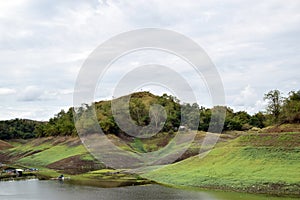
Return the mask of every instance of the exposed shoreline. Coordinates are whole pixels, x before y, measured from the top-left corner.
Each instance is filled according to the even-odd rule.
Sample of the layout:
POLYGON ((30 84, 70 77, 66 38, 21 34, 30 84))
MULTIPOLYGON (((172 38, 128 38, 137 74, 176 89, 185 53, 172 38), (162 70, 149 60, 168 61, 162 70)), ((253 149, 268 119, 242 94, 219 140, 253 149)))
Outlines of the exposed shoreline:
MULTIPOLYGON (((299 164, 297 161, 299 157, 299 141, 300 133, 292 133, 288 132, 278 133, 258 133, 241 132, 237 133, 222 134, 220 138, 222 142, 218 144, 205 160, 198 160, 192 156, 194 151, 201 143, 202 133, 198 133, 199 144, 195 142, 187 155, 192 157, 183 159, 175 164, 170 164, 160 170, 155 170, 142 175, 127 173, 126 170, 121 170, 106 169, 86 151, 78 138, 70 137, 59 137, 39 138, 20 142, 16 141, 10 143, 15 146, 0 152, 0 158, 4 161, 10 161, 8 165, 26 169, 22 177, 17 177, 13 175, 4 174, 0 176, 0 181, 11 180, 25 180, 28 178, 37 178, 40 180, 47 180, 58 177, 61 173, 72 178, 66 181, 71 184, 92 186, 105 188, 110 187, 119 187, 137 185, 158 184, 170 187, 203 190, 229 191, 256 194, 266 194, 274 196, 300 197, 300 182, 298 174, 299 164), (38 172, 28 172, 29 168, 39 168, 38 172)), ((124 147, 125 144, 118 142, 117 145, 124 147)), ((110 138, 117 142, 117 137, 110 138)))
MULTIPOLYGON (((295 184, 295 186, 297 186, 296 190, 289 192, 291 193, 280 190, 275 189, 277 188, 267 187, 262 187, 262 185, 253 186, 253 187, 240 188, 224 186, 212 186, 214 185, 208 186, 197 186, 199 187, 194 186, 190 186, 174 185, 166 183, 155 182, 155 184, 156 184, 168 187, 181 189, 190 190, 205 190, 214 191, 231 192, 246 193, 250 194, 263 195, 268 195, 276 197, 285 197, 298 198, 300 197, 300 193, 299 188, 300 186, 295 184)), ((290 186, 292 185, 287 185, 290 186)))
MULTIPOLYGON (((96 183, 95 180, 91 181, 83 181, 75 180, 69 179, 71 180, 67 180, 63 181, 64 183, 77 185, 88 186, 103 188, 107 188, 124 187, 132 186, 153 185, 160 185, 165 187, 174 188, 185 190, 198 191, 214 191, 229 192, 233 192, 245 194, 245 193, 257 195, 267 195, 271 197, 280 197, 295 198, 299 198, 300 193, 282 193, 275 190, 266 190, 263 188, 257 189, 259 188, 242 188, 244 189, 238 188, 226 187, 218 186, 220 187, 212 186, 203 186, 199 187, 189 186, 181 186, 162 183, 154 182, 155 181, 141 182, 128 182, 121 184, 117 182, 119 181, 109 180, 98 180, 96 183), (106 185, 102 184, 106 183, 106 185)), ((46 179, 42 178, 42 179, 37 178, 37 176, 23 176, 25 177, 20 177, 12 179, 0 179, 0 181, 26 181, 33 180, 44 181, 48 181, 51 179, 46 179)), ((55 180, 53 181, 57 181, 59 180, 55 180)))

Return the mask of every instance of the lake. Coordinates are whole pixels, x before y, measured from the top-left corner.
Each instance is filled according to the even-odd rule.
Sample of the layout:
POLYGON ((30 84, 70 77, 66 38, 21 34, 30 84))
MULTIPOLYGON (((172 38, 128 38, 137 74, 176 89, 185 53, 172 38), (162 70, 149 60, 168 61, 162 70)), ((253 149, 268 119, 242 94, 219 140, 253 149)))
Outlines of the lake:
POLYGON ((112 188, 102 188, 85 186, 73 185, 57 181, 50 181, 28 180, 26 181, 22 181, 0 182, 0 199, 3 200, 87 200, 91 199, 104 200, 136 200, 149 199, 166 200, 170 199, 183 200, 191 199, 196 200, 196 199, 203 200, 273 200, 282 200, 293 199, 291 198, 285 198, 273 197, 262 195, 256 195, 239 193, 227 192, 203 191, 185 190, 166 187, 159 185, 132 186, 128 187, 112 188))

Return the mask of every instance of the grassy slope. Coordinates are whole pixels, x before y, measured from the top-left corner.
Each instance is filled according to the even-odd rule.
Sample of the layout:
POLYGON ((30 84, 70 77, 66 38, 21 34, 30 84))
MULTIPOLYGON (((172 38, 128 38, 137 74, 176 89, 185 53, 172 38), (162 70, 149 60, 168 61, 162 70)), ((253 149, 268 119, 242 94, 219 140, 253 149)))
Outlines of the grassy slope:
MULTIPOLYGON (((129 174, 125 172, 116 170, 102 169, 103 165, 97 165, 99 170, 91 169, 86 169, 89 171, 82 174, 82 168, 88 168, 91 162, 99 163, 92 157, 81 143, 79 138, 67 137, 59 137, 53 138, 40 138, 31 140, 13 141, 11 143, 14 147, 8 149, 0 153, 1 154, 5 154, 10 160, 10 166, 27 167, 39 168, 40 169, 37 175, 40 179, 48 179, 58 177, 62 172, 72 179, 68 182, 87 185, 106 187, 113 187, 129 185, 136 185, 149 183, 149 181, 141 178, 137 175, 129 174), (70 162, 75 168, 78 168, 77 173, 68 174, 67 169, 63 170, 59 170, 49 169, 49 165, 57 163, 57 162, 62 162, 64 168, 71 164, 64 162, 70 162), (74 156, 79 156, 80 160, 74 158, 74 156)), ((1 160, 6 162, 9 160, 1 160)), ((73 173, 74 169, 72 169, 73 173)))
POLYGON ((161 183, 169 184, 179 186, 188 186, 240 190, 245 190, 251 192, 290 193, 299 194, 300 184, 300 148, 299 144, 300 140, 300 133, 282 133, 280 134, 267 134, 259 135, 255 134, 242 136, 238 138, 226 145, 219 145, 208 154, 205 158, 201 159, 197 156, 190 158, 178 163, 173 164, 149 173, 143 176, 161 183))
MULTIPOLYGON (((300 133, 260 133, 258 134, 245 134, 235 139, 236 135, 222 135, 220 139, 225 142, 218 144, 208 156, 201 160, 196 156, 149 173, 144 175, 145 177, 158 182, 180 186, 186 186, 203 187, 238 190, 246 190, 254 192, 289 193, 295 193, 300 191, 300 133)), ((60 172, 47 169, 47 165, 79 154, 83 160, 93 160, 86 150, 77 139, 57 137, 59 138, 42 138, 29 141, 19 142, 11 142, 15 147, 4 151, 15 158, 14 163, 42 169, 40 173, 46 177, 57 177, 60 172)), ((118 141, 115 137, 110 136, 114 143, 124 149, 134 151, 138 151, 142 147, 148 150, 148 146, 156 146, 160 139, 155 137, 150 140, 143 141, 143 146, 138 146, 135 140, 127 143, 118 141)), ((104 179, 112 179, 117 180, 118 176, 104 175, 105 171, 72 176, 72 180, 84 182, 90 182, 90 180, 96 180, 100 177, 100 183, 104 179)), ((191 145, 189 150, 194 150, 199 151, 199 146, 203 138, 203 133, 198 133, 195 142, 191 145)), ((124 175, 127 182, 133 178, 129 175, 124 175)), ((188 144, 183 143, 184 146, 188 144)))
POLYGON ((14 147, 7 150, 7 153, 13 157, 14 163, 32 167, 44 167, 49 164, 71 156, 78 155, 84 155, 88 153, 84 146, 79 143, 76 139, 69 137, 58 137, 56 138, 46 138, 30 140, 25 142, 24 144, 20 143, 13 143, 14 147), (77 144, 72 144, 72 142, 77 142, 77 144))
POLYGON ((21 159, 17 162, 25 165, 32 165, 34 162, 34 165, 39 166, 45 166, 52 163, 60 160, 66 158, 77 155, 82 155, 88 152, 86 150, 82 145, 74 147, 69 147, 66 145, 57 145, 59 146, 54 146, 46 150, 21 159))

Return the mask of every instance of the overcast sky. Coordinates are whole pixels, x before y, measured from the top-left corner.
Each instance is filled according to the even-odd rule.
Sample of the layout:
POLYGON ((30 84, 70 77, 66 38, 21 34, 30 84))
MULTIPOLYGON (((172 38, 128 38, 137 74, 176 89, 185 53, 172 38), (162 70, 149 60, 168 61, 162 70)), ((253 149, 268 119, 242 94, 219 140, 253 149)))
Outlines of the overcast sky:
MULTIPOLYGON (((109 1, 85 0, 87 1, 73 0, 58 1, 52 0, 12 0, 0 2, 0 65, 1 69, 0 78, 0 119, 25 118, 41 120, 46 120, 62 109, 66 109, 73 105, 73 93, 75 81, 82 64, 89 54, 99 45, 113 36, 123 32, 135 29, 148 27, 163 28, 182 33, 198 43, 207 53, 217 68, 222 79, 225 91, 226 104, 236 110, 246 110, 251 113, 264 109, 263 94, 273 89, 278 89, 286 95, 290 90, 300 90, 300 1, 294 0, 280 0, 266 1, 258 0, 240 1, 236 0, 220 1, 145 0, 109 1)), ((105 90, 97 91, 99 98, 110 99, 115 79, 111 79, 112 83, 108 83, 105 90)), ((145 56, 140 55, 126 59, 128 66, 143 64, 145 56)), ((193 76, 191 72, 186 72, 186 77, 193 76)), ((122 67, 126 66, 123 61, 122 67)))

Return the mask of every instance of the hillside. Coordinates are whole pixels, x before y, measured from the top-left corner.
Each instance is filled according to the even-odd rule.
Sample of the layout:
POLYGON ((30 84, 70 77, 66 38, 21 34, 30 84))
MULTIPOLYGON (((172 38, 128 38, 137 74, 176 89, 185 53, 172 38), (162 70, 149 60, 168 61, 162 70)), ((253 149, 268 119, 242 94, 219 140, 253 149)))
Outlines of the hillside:
MULTIPOLYGON (((211 152, 204 159, 199 159, 198 154, 206 133, 202 132, 196 133, 194 141, 190 144, 182 141, 179 148, 187 148, 186 152, 178 158, 176 163, 163 166, 158 162, 153 164, 148 173, 140 175, 145 178, 156 182, 175 186, 208 188, 251 192, 256 193, 267 193, 281 195, 287 194, 299 195, 300 187, 300 132, 268 133, 266 128, 263 133, 245 132, 228 132, 221 135, 217 144, 211 152), (159 164, 159 169, 151 172, 159 164)), ((30 168, 39 168, 38 176, 42 179, 56 177, 61 173, 71 176, 73 182, 82 184, 95 185, 103 187, 146 183, 147 181, 139 176, 129 173, 124 169, 113 170, 105 168, 104 164, 94 159, 81 143, 80 138, 67 136, 63 137, 50 137, 26 140, 12 140, 8 142, 1 142, 7 149, 0 151, 0 161, 13 165, 30 168)), ((112 134, 107 136, 113 143, 124 150, 139 153, 154 151, 164 147, 174 136, 168 133, 160 133, 153 137, 139 140, 128 137, 120 138, 112 134)), ((171 148, 168 155, 176 154, 180 149, 171 148)), ((297 125, 285 125, 281 127, 297 128, 297 125)))
POLYGON ((0 162, 11 163, 26 166, 38 168, 47 168, 61 170, 64 172, 75 173, 80 173, 88 171, 95 169, 101 169, 101 165, 94 161, 77 137, 49 137, 47 138, 43 138, 27 140, 15 140, 11 141, 11 148, 1 152, 0 155, 0 162), (69 158, 77 161, 71 166, 66 162, 62 162, 63 160, 69 158), (84 170, 80 168, 79 163, 85 166, 84 170))
POLYGON ((4 141, 0 140, 0 150, 3 150, 8 149, 14 147, 8 143, 4 141))
POLYGON ((199 155, 148 173, 143 176, 157 182, 170 185, 209 188, 243 191, 258 193, 268 193, 281 195, 288 194, 300 195, 300 132, 295 133, 275 133, 245 134, 235 139, 230 142, 217 145, 207 156, 200 160, 199 155))
MULTIPOLYGON (((258 113, 252 116, 244 111, 235 112, 230 108, 223 106, 216 106, 210 109, 182 102, 174 97, 167 95, 157 96, 147 92, 138 92, 130 95, 129 108, 125 110, 129 95, 108 101, 102 101, 83 106, 77 110, 83 118, 76 130, 73 121, 73 107, 66 112, 63 110, 56 115, 47 122, 40 122, 17 119, 0 122, 0 137, 7 141, 0 141, 0 163, 27 169, 32 168, 39 168, 38 177, 42 179, 47 179, 55 177, 62 173, 68 175, 81 184, 94 184, 104 187, 149 183, 149 181, 136 174, 132 174, 128 169, 107 169, 105 162, 112 160, 124 168, 128 162, 135 162, 144 168, 137 170, 143 177, 160 183, 176 186, 208 188, 243 191, 258 193, 268 193, 281 195, 288 194, 299 195, 300 187, 300 127, 298 121, 299 109, 294 111, 292 116, 288 116, 288 110, 277 117, 279 123, 275 123, 275 118, 270 114, 258 113), (94 121, 99 124, 105 134, 101 136, 107 138, 119 149, 125 150, 116 152, 105 149, 106 141, 100 138, 96 142, 103 151, 99 160, 95 159, 82 144, 77 135, 81 130, 93 140, 96 132, 93 125, 94 121), (213 110, 218 112, 226 109, 226 116, 223 134, 206 133, 213 110), (121 104, 120 115, 122 121, 128 115, 134 120, 125 131, 118 126, 112 113, 112 103, 121 104), (204 146, 202 146, 206 134, 219 137, 217 144, 205 158, 200 159, 198 154, 206 151, 215 144, 213 140, 206 140, 204 146), (150 108, 156 103, 164 107, 167 116, 156 116, 150 108), (146 129, 145 138, 133 137, 131 133, 140 133, 136 127, 146 127, 152 123, 151 129, 146 129), (87 118, 92 112, 93 105, 96 109, 96 116, 98 121, 87 118), (162 124, 162 128, 156 135, 151 135, 153 130, 162 124), (153 152, 151 161, 144 153, 153 152), (199 127, 193 127, 195 120, 199 120, 199 127), (179 126, 183 124, 185 128, 178 133, 179 126), (130 161, 129 155, 134 155, 130 161), (196 116, 200 115, 200 119, 196 116)), ((284 107, 286 110, 290 106, 300 102, 300 91, 296 98, 288 98, 284 107)), ((219 120, 212 123, 219 124, 219 120)))
MULTIPOLYGON (((103 187, 114 187, 130 185, 136 185, 149 183, 149 181, 144 179, 137 175, 125 172, 122 170, 107 169, 102 163, 92 157, 82 144, 78 137, 64 136, 66 137, 48 137, 35 139, 25 140, 18 139, 9 141, 10 144, 1 141, 0 144, 5 144, 8 148, 0 152, 0 163, 5 163, 4 169, 8 167, 15 167, 25 169, 36 168, 40 170, 33 172, 25 172, 23 176, 36 176, 40 179, 46 179, 55 178, 64 173, 66 176, 71 177, 70 183, 89 185, 103 187)), ((10 178, 16 178, 15 175, 1 174, 0 180, 10 180, 10 178)))
MULTIPOLYGON (((37 168, 47 168, 52 169, 69 174, 78 174, 90 171, 106 168, 106 166, 92 157, 83 145, 78 137, 64 136, 65 137, 60 136, 58 137, 48 137, 26 140, 19 139, 17 140, 12 140, 8 142, 1 141, 2 147, 6 149, 0 152, 0 162, 8 163, 37 168)), ((107 138, 116 146, 126 151, 138 153, 143 153, 155 151, 165 147, 173 138, 174 134, 164 133, 160 133, 154 137, 143 139, 134 139, 130 137, 126 137, 120 138, 112 134, 107 135, 107 138)), ((187 133, 184 136, 178 147, 179 148, 170 148, 167 155, 177 155, 179 150, 184 149, 188 150, 177 160, 182 160, 198 154, 202 143, 205 136, 205 132, 197 132, 192 143, 184 139, 193 136, 187 133)), ((235 136, 221 135, 219 141, 220 143, 229 141, 235 136)))

